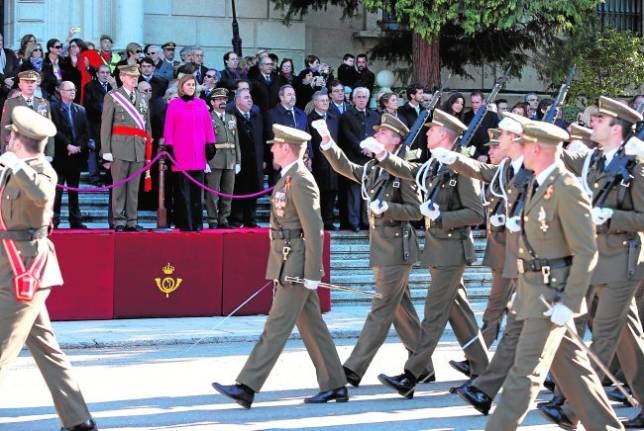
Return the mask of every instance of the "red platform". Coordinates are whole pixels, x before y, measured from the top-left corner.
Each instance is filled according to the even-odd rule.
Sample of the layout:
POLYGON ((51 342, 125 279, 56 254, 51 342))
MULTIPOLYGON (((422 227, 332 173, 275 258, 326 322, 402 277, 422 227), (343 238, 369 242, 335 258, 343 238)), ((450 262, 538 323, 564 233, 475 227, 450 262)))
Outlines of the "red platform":
MULTIPOLYGON (((236 229, 232 230, 209 230, 197 233, 174 231, 165 232, 115 233, 103 230, 78 231, 58 230, 51 237, 56 247, 65 283, 63 287, 54 289, 47 302, 52 320, 106 319, 117 318, 156 317, 210 316, 228 314, 267 282, 264 278, 269 242, 267 229, 236 229)), ((272 289, 268 287, 235 314, 264 314, 269 311, 272 299, 272 289)), ((327 233, 324 252, 325 282, 329 280, 330 239, 327 233)), ((330 291, 319 288, 322 311, 330 311, 330 291)))

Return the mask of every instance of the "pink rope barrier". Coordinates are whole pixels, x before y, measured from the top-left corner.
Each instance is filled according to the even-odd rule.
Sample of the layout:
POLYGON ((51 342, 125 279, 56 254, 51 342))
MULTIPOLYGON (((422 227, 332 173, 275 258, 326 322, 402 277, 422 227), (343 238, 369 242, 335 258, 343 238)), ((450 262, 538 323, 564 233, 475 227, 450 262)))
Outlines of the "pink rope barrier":
MULTIPOLYGON (((144 173, 147 170, 161 159, 161 157, 165 156, 175 165, 176 161, 171 155, 164 151, 159 151, 156 156, 145 165, 131 174, 131 175, 110 185, 99 187, 80 188, 57 184, 59 185, 56 186, 64 190, 89 193, 96 193, 106 191, 123 185, 144 173)), ((211 188, 193 178, 186 171, 178 171, 192 182, 204 190, 212 194, 214 194, 224 198, 237 199, 246 199, 255 198, 269 193, 273 190, 273 186, 268 188, 254 193, 238 195, 225 193, 211 188)))

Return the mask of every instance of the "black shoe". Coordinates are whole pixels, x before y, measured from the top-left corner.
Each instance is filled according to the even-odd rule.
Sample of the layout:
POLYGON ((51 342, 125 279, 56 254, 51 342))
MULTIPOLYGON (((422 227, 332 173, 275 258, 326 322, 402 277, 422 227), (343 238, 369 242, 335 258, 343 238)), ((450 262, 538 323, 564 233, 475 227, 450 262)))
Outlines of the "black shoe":
POLYGON ((331 231, 336 231, 339 229, 336 226, 331 223, 326 223, 328 224, 324 224, 324 230, 331 231))
POLYGON ((468 377, 472 376, 471 375, 470 365, 468 360, 460 361, 449 360, 449 365, 456 370, 460 372, 468 377))
POLYGON ((351 226, 350 229, 351 230, 354 232, 358 232, 360 231, 360 227, 358 226, 351 226))
POLYGON ((222 385, 216 382, 212 383, 212 385, 215 390, 222 394, 236 401, 238 404, 249 410, 254 399, 254 391, 244 385, 237 384, 231 385, 222 385))
POLYGON ((208 223, 208 228, 211 229, 216 229, 218 228, 218 224, 216 223, 208 223))
POLYGON ((115 232, 124 232, 126 230, 125 226, 121 225, 119 225, 114 228, 115 232))
POLYGON ((218 228, 221 229, 230 229, 231 227, 231 225, 227 222, 222 222, 218 224, 218 228))
POLYGON ((435 373, 431 373, 427 372, 425 373, 420 375, 417 379, 417 384, 421 384, 435 382, 436 380, 435 373))
POLYGON ((82 223, 80 222, 76 222, 74 223, 70 223, 70 229, 82 229, 80 230, 88 229, 88 227, 82 223))
POLYGON ((555 383, 550 373, 548 373, 545 380, 544 379, 543 385, 545 388, 554 393, 555 391, 555 383))
POLYGON ((253 221, 252 222, 244 223, 244 227, 247 228, 257 228, 259 227, 257 223, 253 221))
POLYGON ((537 403, 537 407, 543 406, 558 407, 562 406, 566 400, 564 396, 558 395, 554 395, 552 399, 548 401, 544 402, 537 403))
MULTIPOLYGON (((609 399, 613 401, 621 403, 625 406, 629 407, 633 407, 631 403, 629 402, 627 398, 617 387, 615 387, 606 390, 606 394, 609 399)), ((630 393, 632 393, 628 387, 625 387, 625 390, 630 393)))
POLYGON ((145 228, 139 225, 134 225, 136 226, 126 226, 125 229, 126 232, 142 232, 146 230, 145 228))
POLYGON ((348 392, 347 388, 343 386, 339 388, 334 389, 320 392, 313 397, 309 397, 304 399, 304 403, 326 403, 329 401, 335 400, 337 402, 347 402, 349 399, 348 392))
POLYGON ((474 386, 470 384, 465 384, 455 389, 456 394, 460 396, 464 400, 467 402, 484 415, 488 415, 492 403, 492 399, 485 393, 474 386))
POLYGON ((573 431, 577 429, 576 425, 572 423, 559 406, 549 406, 545 405, 538 408, 539 412, 547 419, 556 424, 561 428, 573 431))
POLYGON ((413 399, 414 391, 416 383, 416 378, 412 374, 405 370, 405 373, 400 375, 390 377, 383 374, 378 375, 378 380, 384 385, 394 389, 402 396, 408 399, 413 399))
POLYGON ((640 411, 638 415, 628 420, 624 421, 622 421, 622 424, 625 428, 630 429, 644 429, 644 410, 640 408, 640 411))
POLYGON ((359 386, 361 379, 361 378, 358 374, 351 370, 346 367, 343 366, 344 372, 347 380, 352 386, 357 387, 359 386))
POLYGON ((239 228, 243 225, 241 223, 237 222, 230 222, 229 224, 230 228, 239 228))
POLYGON ((98 431, 98 429, 96 423, 91 419, 88 420, 80 424, 76 425, 72 427, 66 427, 68 428, 63 427, 62 426, 61 431, 98 431))

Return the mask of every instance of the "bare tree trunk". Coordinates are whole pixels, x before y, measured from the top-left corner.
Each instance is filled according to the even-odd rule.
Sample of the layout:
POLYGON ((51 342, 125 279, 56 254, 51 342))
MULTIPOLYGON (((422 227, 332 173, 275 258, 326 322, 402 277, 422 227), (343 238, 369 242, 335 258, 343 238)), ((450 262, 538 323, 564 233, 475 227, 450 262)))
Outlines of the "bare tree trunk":
POLYGON ((421 38, 415 31, 412 36, 412 43, 413 81, 423 85, 430 90, 436 85, 440 84, 440 68, 439 41, 438 37, 431 41, 427 41, 421 38))

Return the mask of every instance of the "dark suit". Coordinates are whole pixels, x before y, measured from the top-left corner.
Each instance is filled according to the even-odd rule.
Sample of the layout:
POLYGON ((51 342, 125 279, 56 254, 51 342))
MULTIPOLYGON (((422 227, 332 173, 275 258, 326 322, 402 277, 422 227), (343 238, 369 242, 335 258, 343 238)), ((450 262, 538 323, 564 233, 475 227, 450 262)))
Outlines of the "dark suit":
MULTIPOLYGON (((499 121, 498 115, 492 111, 487 111, 472 139, 469 145, 473 145, 476 149, 474 156, 476 158, 481 155, 487 155, 487 147, 484 145, 490 140, 487 132, 489 128, 497 128, 499 121)), ((464 123, 469 125, 475 114, 471 110, 464 115, 464 123)))
MULTIPOLYGON (((278 104, 269 110, 265 118, 265 139, 269 140, 273 138, 272 129, 272 124, 279 124, 305 131, 309 134, 309 128, 307 115, 300 109, 294 106, 292 114, 287 111, 282 104, 278 104)), ((265 153, 266 170, 269 177, 269 184, 274 185, 279 176, 279 170, 273 170, 273 160, 271 151, 265 153)), ((311 160, 313 156, 310 141, 307 147, 307 151, 305 159, 311 160)))
MULTIPOLYGON (((362 113, 352 106, 340 119, 340 134, 339 145, 351 162, 361 165, 364 165, 370 158, 361 153, 360 142, 375 133, 373 126, 380 124, 380 117, 376 112, 368 109, 362 113)), ((352 182, 343 182, 347 192, 347 221, 350 226, 354 228, 360 226, 367 226, 368 223, 367 218, 366 205, 362 199, 361 194, 360 185, 352 182)))
MULTIPOLYGON (((403 114, 405 123, 411 131, 411 129, 416 121, 420 112, 424 110, 421 106, 419 111, 418 111, 408 103, 398 108, 398 113, 403 114)), ((421 148, 419 149, 426 150, 426 136, 427 128, 423 126, 420 130, 417 136, 411 144, 409 148, 413 150, 421 148)))
POLYGON ((141 74, 137 82, 147 81, 151 85, 152 91, 152 97, 163 97, 167 89, 169 84, 168 80, 162 77, 153 75, 150 79, 145 79, 141 74))
MULTIPOLYGON (((234 194, 244 194, 257 192, 263 188, 263 168, 265 143, 263 133, 263 122, 261 113, 250 110, 250 121, 246 120, 239 110, 235 108, 234 113, 237 123, 240 150, 241 154, 241 170, 235 178, 234 194)), ((256 222, 256 198, 254 199, 234 199, 232 203, 231 215, 229 220, 232 226, 241 224, 253 226, 256 222)))
POLYGON ((203 81, 204 77, 208 70, 208 68, 202 64, 202 65, 193 64, 196 70, 195 75, 196 78, 199 84, 203 84, 203 81))
POLYGON ((254 103, 258 105, 263 115, 267 115, 268 111, 279 103, 279 98, 278 94, 280 86, 276 73, 272 73, 270 82, 266 81, 263 75, 260 74, 250 81, 251 96, 252 96, 254 103))
MULTIPOLYGON (((86 110, 80 105, 73 103, 69 106, 71 113, 71 123, 67 109, 61 101, 52 108, 52 120, 58 129, 55 138, 55 155, 52 164, 58 175, 58 185, 66 184, 71 187, 78 187, 81 169, 87 156, 87 144, 89 137, 89 128, 86 110), (81 147, 81 152, 69 156, 67 146, 70 145, 81 147)), ((81 223, 81 216, 77 191, 68 191, 69 205, 69 221, 71 226, 81 223)), ((60 210, 62 198, 62 189, 57 187, 54 206, 54 224, 58 225, 60 221, 60 210)))
MULTIPOLYGON (((220 73, 220 79, 217 87, 222 87, 227 89, 232 92, 236 90, 235 81, 239 79, 246 79, 246 74, 239 68, 236 70, 232 70, 228 68, 224 68, 220 73)), ((234 97, 231 95, 231 99, 234 97)))
POLYGON ((312 168, 313 175, 320 190, 320 195, 321 213, 325 228, 331 228, 333 224, 334 216, 333 212, 338 188, 338 179, 336 173, 327 160, 320 152, 320 146, 321 138, 316 130, 309 126, 313 121, 324 118, 333 140, 337 142, 339 131, 339 117, 332 111, 327 112, 325 116, 321 116, 314 110, 308 116, 308 123, 312 138, 310 142, 313 151, 312 168))
MULTIPOLYGON (((19 70, 19 63, 17 58, 15 54, 12 49, 3 48, 4 53, 6 60, 4 69, 1 71, 2 75, 0 82, 0 107, 3 106, 6 99, 12 87, 8 87, 4 82, 4 79, 12 77, 13 78, 19 70)), ((17 79, 14 79, 15 83, 17 83, 17 79)))
POLYGON ((341 107, 339 107, 332 101, 331 100, 329 107, 329 111, 333 111, 336 115, 338 118, 346 112, 351 106, 351 105, 345 102, 340 103, 341 107))
POLYGON ((356 80, 354 83, 354 87, 351 87, 354 89, 358 87, 364 87, 370 90, 370 94, 373 94, 373 89, 375 81, 375 74, 368 69, 364 69, 361 71, 356 71, 356 80))

